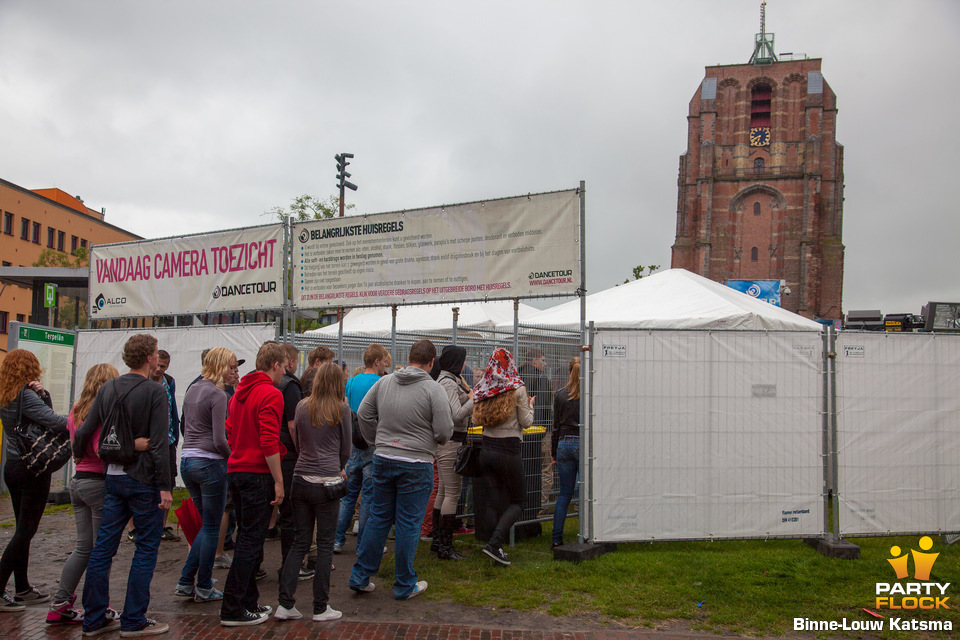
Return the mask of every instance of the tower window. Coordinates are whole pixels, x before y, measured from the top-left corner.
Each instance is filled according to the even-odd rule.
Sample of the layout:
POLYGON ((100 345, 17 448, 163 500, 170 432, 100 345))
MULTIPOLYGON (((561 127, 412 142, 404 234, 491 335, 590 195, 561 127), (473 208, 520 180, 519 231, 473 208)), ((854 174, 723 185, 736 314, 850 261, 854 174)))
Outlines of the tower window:
POLYGON ((762 174, 765 168, 765 164, 764 159, 760 158, 756 158, 754 162, 754 172, 757 174, 762 174))
POLYGON ((759 202, 755 202, 753 206, 753 215, 756 216, 760 216, 761 214, 761 206, 759 202))
POLYGON ((751 250, 751 262, 758 262, 759 258, 759 254, 758 249, 757 247, 752 247, 751 250))
POLYGON ((751 115, 750 128, 763 127, 769 127, 771 123, 771 113, 772 89, 766 85, 756 85, 751 92, 751 115))

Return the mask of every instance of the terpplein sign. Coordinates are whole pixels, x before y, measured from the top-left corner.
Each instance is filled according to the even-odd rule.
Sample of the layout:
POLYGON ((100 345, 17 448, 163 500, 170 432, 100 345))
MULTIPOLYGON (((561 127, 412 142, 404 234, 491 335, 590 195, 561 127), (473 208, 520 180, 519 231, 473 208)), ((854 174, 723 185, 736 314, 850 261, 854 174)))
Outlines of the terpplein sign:
POLYGON ((310 308, 493 299, 574 294, 580 285, 579 196, 577 190, 566 191, 424 209, 296 223, 293 229, 293 300, 296 307, 310 308))
POLYGON ((89 301, 92 318, 107 318, 182 314, 277 308, 282 306, 283 229, 280 224, 158 240, 95 246, 90 257, 89 301))

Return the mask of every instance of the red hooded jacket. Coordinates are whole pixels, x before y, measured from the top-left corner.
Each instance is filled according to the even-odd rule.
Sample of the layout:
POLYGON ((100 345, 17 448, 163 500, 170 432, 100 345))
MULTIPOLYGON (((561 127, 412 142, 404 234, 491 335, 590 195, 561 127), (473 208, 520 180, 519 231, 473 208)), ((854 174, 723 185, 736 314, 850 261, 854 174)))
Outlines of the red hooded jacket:
POLYGON ((283 407, 283 395, 265 372, 254 371, 243 377, 229 403, 229 414, 226 421, 226 434, 231 451, 227 465, 228 472, 270 473, 265 457, 280 453, 281 458, 286 451, 279 438, 283 407))

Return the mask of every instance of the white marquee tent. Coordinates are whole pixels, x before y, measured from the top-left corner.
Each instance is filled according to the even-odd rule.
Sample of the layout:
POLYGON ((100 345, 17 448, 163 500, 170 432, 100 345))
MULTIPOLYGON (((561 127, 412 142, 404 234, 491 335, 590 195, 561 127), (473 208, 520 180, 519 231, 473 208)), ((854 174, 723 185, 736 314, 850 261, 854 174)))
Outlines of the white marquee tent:
MULTIPOLYGON (((439 304, 399 306, 397 313, 397 332, 432 332, 451 333, 453 324, 453 308, 459 306, 458 327, 476 327, 493 328, 497 326, 513 326, 513 300, 452 303, 439 304)), ((351 309, 343 319, 344 333, 371 335, 390 335, 392 324, 392 312, 390 307, 373 307, 351 309)), ((340 322, 322 328, 305 332, 309 335, 338 335, 340 322)), ((539 311, 535 308, 520 302, 518 313, 520 322, 528 322, 528 318, 539 311)))
MULTIPOLYGON (((587 321, 593 320, 596 327, 667 329, 713 329, 821 331, 822 325, 786 310, 756 299, 716 282, 682 269, 670 269, 587 296, 587 321)), ((580 300, 573 300, 537 313, 524 321, 528 324, 578 329, 580 320, 580 300)))

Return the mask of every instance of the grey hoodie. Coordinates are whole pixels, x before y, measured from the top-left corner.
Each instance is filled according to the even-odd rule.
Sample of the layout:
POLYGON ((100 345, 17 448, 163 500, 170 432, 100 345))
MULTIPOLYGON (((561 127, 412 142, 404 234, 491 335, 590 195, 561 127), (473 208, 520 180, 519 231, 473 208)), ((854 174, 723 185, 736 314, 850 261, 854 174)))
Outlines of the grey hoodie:
POLYGON ((453 426, 450 404, 442 386, 431 378, 428 373, 416 367, 409 366, 401 370, 378 380, 366 395, 357 413, 362 434, 368 442, 375 442, 377 455, 396 457, 432 462, 438 444, 445 444, 453 433, 453 426))

